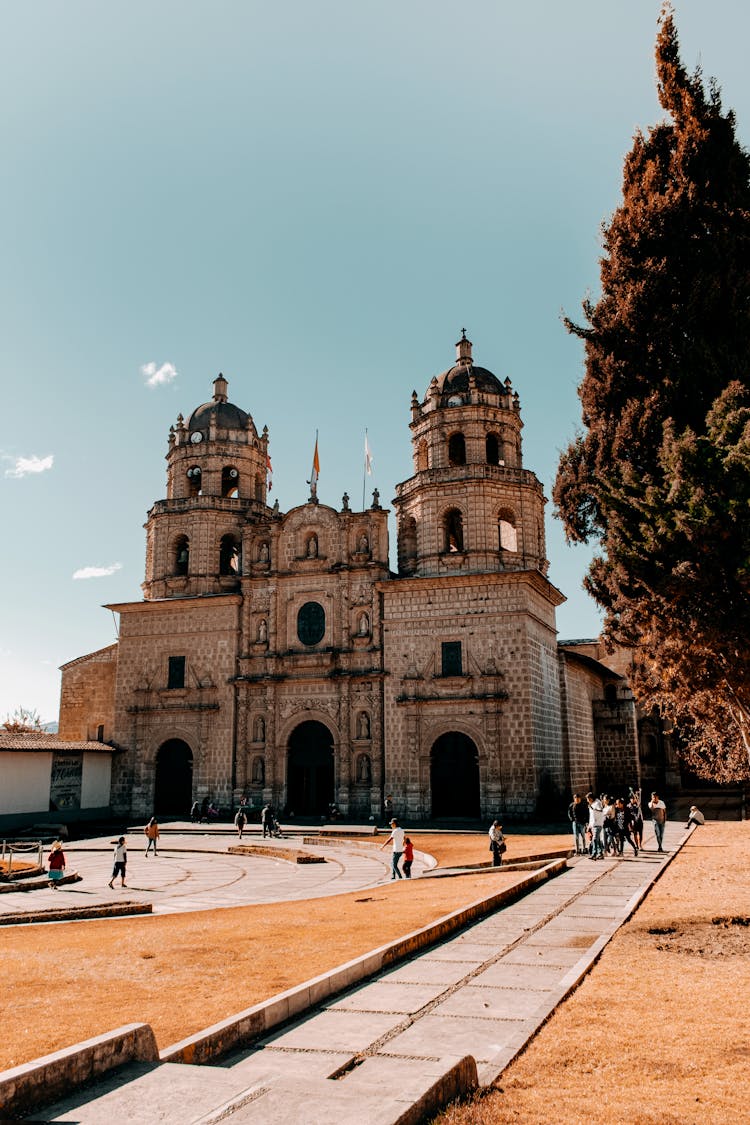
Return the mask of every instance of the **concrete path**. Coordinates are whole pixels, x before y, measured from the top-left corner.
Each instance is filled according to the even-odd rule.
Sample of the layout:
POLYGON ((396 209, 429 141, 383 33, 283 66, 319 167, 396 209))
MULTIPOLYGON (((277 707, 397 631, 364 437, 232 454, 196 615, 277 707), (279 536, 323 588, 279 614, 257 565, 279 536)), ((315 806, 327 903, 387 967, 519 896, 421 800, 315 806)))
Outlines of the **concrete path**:
MULTIPOLYGON (((245 834, 241 842, 233 829, 217 830, 185 825, 183 831, 172 828, 160 838, 158 858, 145 856, 145 837, 136 831, 126 835, 129 851, 125 890, 117 882, 113 891, 107 886, 112 870, 113 847, 109 838, 74 842, 64 847, 69 871, 77 870, 83 881, 66 885, 57 890, 44 887, 23 892, 0 895, 0 915, 72 906, 111 905, 121 899, 152 904, 154 915, 330 896, 371 887, 389 879, 391 855, 364 838, 362 843, 334 838, 322 844, 303 844, 303 834, 264 841, 259 832, 245 834), (298 864, 290 860, 254 855, 229 855, 227 848, 240 844, 273 846, 283 852, 298 850, 325 857, 326 863, 298 864)), ((415 853, 414 876, 422 874, 434 862, 421 853, 415 853)), ((314 837, 317 829, 311 827, 309 836, 314 837)))
MULTIPOLYGON (((471 1082, 474 1074, 482 1086, 493 1082, 553 1010, 586 973, 613 933, 626 921, 671 856, 656 854, 647 828, 646 851, 617 860, 574 859, 565 873, 450 939, 331 1000, 254 1044, 251 1048, 210 1067, 135 1063, 44 1113, 45 1120, 90 1125, 137 1117, 148 1107, 148 1121, 203 1125, 226 1120, 231 1125, 285 1125, 302 1120, 309 1125, 335 1120, 338 1125, 404 1125, 417 1122, 471 1082)), ((681 824, 667 827, 667 847, 673 852, 685 838, 681 824)))

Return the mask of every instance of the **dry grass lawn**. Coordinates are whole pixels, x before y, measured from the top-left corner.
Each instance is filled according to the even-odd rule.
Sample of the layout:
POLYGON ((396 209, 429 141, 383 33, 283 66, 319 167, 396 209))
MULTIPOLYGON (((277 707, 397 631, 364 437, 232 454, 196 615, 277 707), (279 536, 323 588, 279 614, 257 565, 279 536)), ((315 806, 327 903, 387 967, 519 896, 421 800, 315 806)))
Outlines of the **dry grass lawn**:
MULTIPOLYGON (((0 956, 5 979, 14 983, 3 991, 0 1070, 11 1067, 130 1022, 147 1022, 153 1026, 160 1048, 399 937, 522 877, 503 872, 389 884, 360 892, 313 900, 173 915, 0 929, 0 956)), ((415 847, 439 857, 444 866, 489 859, 485 835, 426 836, 412 835, 415 847)), ((509 839, 508 857, 545 852, 568 843, 568 833, 560 836, 521 836, 509 839)))
POLYGON ((504 1074, 498 1089, 462 1107, 452 1107, 437 1119, 441 1125, 551 1125, 610 1125, 627 1120, 643 1125, 719 1125, 750 1120, 748 1065, 750 1058, 750 879, 750 823, 711 823, 697 830, 630 921, 615 936, 590 974, 504 1074))

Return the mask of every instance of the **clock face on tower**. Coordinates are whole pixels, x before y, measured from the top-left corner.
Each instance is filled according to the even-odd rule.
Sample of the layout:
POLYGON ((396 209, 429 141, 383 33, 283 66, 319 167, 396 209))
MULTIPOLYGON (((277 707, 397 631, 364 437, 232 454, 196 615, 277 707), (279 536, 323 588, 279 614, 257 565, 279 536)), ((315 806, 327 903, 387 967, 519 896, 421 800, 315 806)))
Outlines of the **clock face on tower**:
POLYGON ((191 434, 190 439, 193 444, 197 444, 201 442, 203 438, 201 431, 196 431, 191 434))

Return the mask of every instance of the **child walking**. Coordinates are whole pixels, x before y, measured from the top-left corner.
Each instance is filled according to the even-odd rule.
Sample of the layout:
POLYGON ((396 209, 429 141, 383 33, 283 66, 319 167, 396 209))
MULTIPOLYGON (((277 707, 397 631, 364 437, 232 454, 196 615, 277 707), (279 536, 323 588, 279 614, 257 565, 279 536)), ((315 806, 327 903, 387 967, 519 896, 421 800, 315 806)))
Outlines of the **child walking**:
POLYGON ((404 837, 404 847, 402 869, 405 878, 410 879, 414 854, 413 845, 409 837, 404 837))
POLYGON ((124 835, 121 836, 115 845, 114 854, 114 863, 112 877, 108 884, 109 888, 113 888, 114 880, 119 874, 121 878, 121 883, 122 887, 126 886, 125 881, 127 858, 127 849, 124 835))

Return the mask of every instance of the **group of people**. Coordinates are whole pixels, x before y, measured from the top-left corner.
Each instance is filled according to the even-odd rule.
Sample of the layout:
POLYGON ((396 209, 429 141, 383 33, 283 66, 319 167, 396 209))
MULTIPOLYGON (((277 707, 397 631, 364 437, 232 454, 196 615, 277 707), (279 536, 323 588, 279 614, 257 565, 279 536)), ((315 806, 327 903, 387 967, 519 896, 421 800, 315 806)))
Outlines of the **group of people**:
MULTIPOLYGON (((591 792, 584 797, 575 793, 568 809, 568 816, 573 832, 576 854, 589 856, 592 860, 603 859, 606 854, 623 857, 626 842, 636 857, 643 846, 644 819, 640 790, 631 789, 627 801, 622 797, 614 797, 604 794, 598 797, 591 792)), ((651 817, 658 852, 663 853, 664 832, 667 818, 665 802, 654 791, 647 807, 651 817)))
MULTIPOLYGON (((48 883, 51 888, 58 889, 65 876, 67 861, 61 840, 57 840, 52 843, 48 859, 48 883)), ((113 868, 108 887, 113 888, 115 879, 120 877, 122 887, 126 887, 127 845, 125 836, 121 836, 112 842, 114 846, 113 868)), ((156 858, 158 854, 157 847, 160 831, 156 817, 152 817, 146 825, 143 830, 147 840, 145 859, 151 854, 156 858)))
POLYGON ((220 814, 220 810, 208 796, 205 796, 201 802, 196 801, 192 804, 190 812, 191 820, 194 823, 208 822, 219 819, 220 814))
POLYGON ((404 878, 410 879, 414 856, 413 843, 405 834, 405 830, 399 826, 397 818, 392 818, 390 822, 391 833, 381 846, 381 850, 390 844, 392 849, 391 860, 391 880, 404 878), (403 868, 398 866, 403 857, 403 868))

